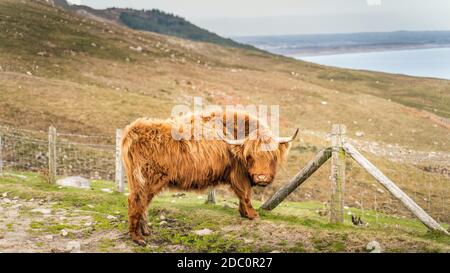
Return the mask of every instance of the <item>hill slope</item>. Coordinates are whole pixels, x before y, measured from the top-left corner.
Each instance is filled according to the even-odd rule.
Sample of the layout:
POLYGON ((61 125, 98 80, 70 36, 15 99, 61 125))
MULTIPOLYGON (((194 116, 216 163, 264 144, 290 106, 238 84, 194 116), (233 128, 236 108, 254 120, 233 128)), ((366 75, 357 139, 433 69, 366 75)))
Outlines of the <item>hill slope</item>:
POLYGON ((206 42, 224 46, 257 50, 255 47, 237 42, 231 39, 224 38, 218 35, 195 25, 181 17, 155 9, 149 10, 141 10, 117 8, 111 8, 100 10, 95 9, 82 5, 70 5, 64 0, 59 0, 54 3, 68 10, 74 11, 85 16, 101 18, 111 20, 137 30, 149 31, 196 41, 206 42))
MULTIPOLYGON (((448 118, 450 114, 450 81, 332 68, 299 61, 258 51, 217 46, 207 43, 195 42, 149 32, 136 31, 107 21, 100 21, 77 15, 49 5, 44 1, 26 1, 0 0, 0 124, 30 129, 46 130, 49 125, 55 125, 60 132, 113 135, 115 128, 122 128, 137 117, 147 116, 165 118, 169 116, 174 105, 183 104, 193 107, 193 96, 202 96, 204 104, 260 104, 280 106, 282 134, 289 134, 297 126, 302 130, 299 138, 294 144, 286 169, 281 172, 275 184, 263 192, 257 191, 257 198, 263 198, 300 169, 320 148, 329 145, 326 137, 333 122, 347 124, 349 138, 365 147, 369 157, 404 189, 419 196, 421 204, 428 205, 427 189, 423 183, 418 190, 414 182, 425 180, 433 185, 435 200, 447 199, 450 193, 443 188, 448 178, 432 173, 423 173, 423 169, 437 165, 448 169, 450 147, 448 118), (356 137, 355 132, 364 132, 364 137, 356 137), (412 162, 403 162, 403 158, 410 158, 412 162), (435 158, 441 159, 437 163, 431 161, 435 158)), ((291 197, 295 200, 326 200, 328 196, 329 172, 325 167, 291 197)), ((356 166, 349 163, 348 177, 352 184, 348 187, 349 203, 356 205, 361 191, 374 182, 356 166)), ((435 201, 429 207, 436 206, 437 215, 450 216, 441 207, 443 201, 435 201)), ((373 195, 367 195, 365 204, 373 202, 373 195)))

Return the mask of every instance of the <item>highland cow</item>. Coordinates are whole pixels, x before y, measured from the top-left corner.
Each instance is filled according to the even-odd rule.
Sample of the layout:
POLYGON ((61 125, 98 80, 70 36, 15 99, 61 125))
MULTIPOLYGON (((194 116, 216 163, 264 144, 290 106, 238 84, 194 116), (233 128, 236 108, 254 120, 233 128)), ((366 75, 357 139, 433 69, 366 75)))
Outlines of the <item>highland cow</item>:
POLYGON ((158 192, 167 187, 183 190, 202 190, 222 184, 228 184, 239 199, 239 211, 242 217, 253 219, 259 216, 251 204, 252 186, 267 186, 273 181, 279 165, 285 158, 290 147, 290 143, 297 135, 298 129, 292 137, 274 137, 271 130, 254 116, 246 112, 234 111, 232 112, 192 113, 165 120, 141 118, 128 125, 124 131, 122 142, 122 156, 126 171, 130 193, 128 197, 129 211, 129 229, 132 240, 141 245, 145 245, 144 236, 148 236, 150 232, 148 225, 147 214, 148 205, 158 192), (174 131, 185 136, 180 139, 174 136, 174 131), (200 131, 201 139, 191 138, 200 131))

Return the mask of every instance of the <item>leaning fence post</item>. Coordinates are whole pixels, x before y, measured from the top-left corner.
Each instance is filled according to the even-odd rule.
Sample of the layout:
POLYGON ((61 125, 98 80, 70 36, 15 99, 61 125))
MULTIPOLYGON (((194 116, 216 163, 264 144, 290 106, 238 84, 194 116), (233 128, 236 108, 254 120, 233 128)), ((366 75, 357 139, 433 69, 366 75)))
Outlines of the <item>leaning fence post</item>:
POLYGON ((216 202, 216 193, 215 189, 211 189, 208 194, 207 196, 207 200, 206 203, 209 204, 215 204, 216 202))
POLYGON ((343 223, 344 219, 344 202, 345 180, 345 152, 343 146, 345 140, 345 136, 346 130, 345 126, 340 124, 334 124, 332 127, 331 142, 332 146, 331 167, 331 189, 330 212, 330 219, 331 223, 343 223))
POLYGON ((116 137, 115 154, 116 158, 115 159, 115 180, 117 187, 117 191, 120 192, 124 192, 124 173, 122 157, 121 150, 121 145, 122 129, 116 129, 116 137))
POLYGON ((48 182, 51 183, 55 183, 56 179, 56 132, 56 128, 52 126, 49 127, 48 138, 49 145, 48 158, 48 166, 49 170, 48 177, 48 182))

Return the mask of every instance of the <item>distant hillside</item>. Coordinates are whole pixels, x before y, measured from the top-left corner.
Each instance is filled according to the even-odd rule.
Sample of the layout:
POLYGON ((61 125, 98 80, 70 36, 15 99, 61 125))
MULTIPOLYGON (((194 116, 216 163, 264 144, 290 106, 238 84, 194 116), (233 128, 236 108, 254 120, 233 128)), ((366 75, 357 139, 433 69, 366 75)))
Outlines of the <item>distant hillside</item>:
POLYGON ((149 10, 121 9, 122 8, 110 8, 102 10, 98 10, 82 5, 69 5, 66 0, 55 0, 54 3, 62 8, 74 11, 80 14, 93 16, 115 21, 133 29, 155 32, 161 34, 173 36, 191 40, 211 43, 224 46, 257 50, 258 49, 250 45, 239 43, 231 39, 225 38, 193 24, 182 17, 159 10, 155 9, 149 10))

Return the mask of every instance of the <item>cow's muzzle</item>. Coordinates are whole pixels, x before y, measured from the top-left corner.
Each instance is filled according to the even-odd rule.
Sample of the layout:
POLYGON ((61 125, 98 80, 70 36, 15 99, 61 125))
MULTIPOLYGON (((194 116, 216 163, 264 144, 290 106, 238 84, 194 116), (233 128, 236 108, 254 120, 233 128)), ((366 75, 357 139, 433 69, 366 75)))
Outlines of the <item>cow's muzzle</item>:
POLYGON ((269 175, 260 174, 258 175, 253 175, 253 181, 255 186, 259 186, 264 187, 268 185, 272 182, 273 178, 269 175))

